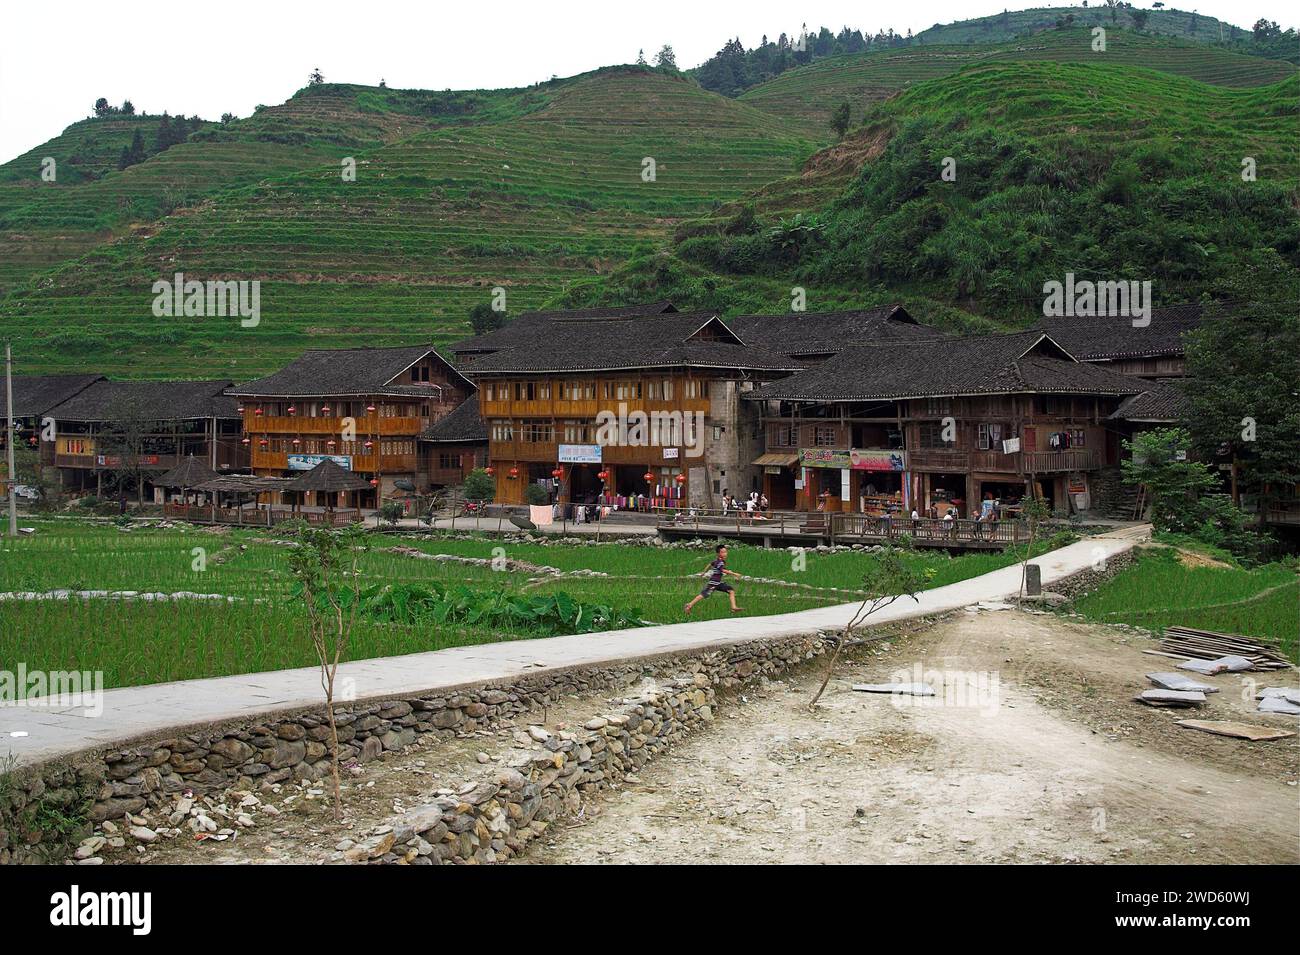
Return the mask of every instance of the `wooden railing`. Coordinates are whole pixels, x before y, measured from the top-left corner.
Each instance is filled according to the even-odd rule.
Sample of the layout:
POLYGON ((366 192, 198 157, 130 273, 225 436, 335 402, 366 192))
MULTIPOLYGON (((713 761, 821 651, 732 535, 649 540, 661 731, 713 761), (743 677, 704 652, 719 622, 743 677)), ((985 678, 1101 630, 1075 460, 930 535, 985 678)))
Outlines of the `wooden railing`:
MULTIPOLYGON (((305 434, 340 435, 344 426, 344 417, 280 416, 258 416, 247 410, 244 416, 244 429, 247 434, 305 434)), ((354 418, 356 434, 361 437, 377 434, 386 436, 395 435, 416 436, 427 423, 423 418, 406 416, 384 417, 370 415, 354 418)))
POLYGON ((897 539, 905 534, 917 541, 985 544, 1026 542, 1029 538, 1029 527, 1021 520, 985 522, 955 519, 951 521, 927 518, 910 518, 841 513, 830 515, 833 538, 867 537, 883 539, 897 539))
POLYGON ((1101 466, 1100 454, 1096 450, 1082 449, 1040 452, 1023 452, 1021 473, 1032 473, 1037 474, 1055 472, 1092 470, 1101 466))
POLYGON ((354 508, 323 510, 300 510, 296 512, 291 507, 245 507, 214 507, 210 505, 202 505, 167 503, 164 507, 164 516, 199 523, 221 523, 254 527, 259 526, 271 526, 293 520, 303 520, 313 525, 342 526, 364 521, 367 516, 373 513, 354 508))

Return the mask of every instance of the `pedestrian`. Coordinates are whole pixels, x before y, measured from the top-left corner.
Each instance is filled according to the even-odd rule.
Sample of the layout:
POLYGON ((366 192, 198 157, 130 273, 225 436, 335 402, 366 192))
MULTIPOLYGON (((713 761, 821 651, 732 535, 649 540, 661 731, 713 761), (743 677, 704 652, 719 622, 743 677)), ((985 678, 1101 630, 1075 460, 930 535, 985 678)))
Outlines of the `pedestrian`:
POLYGON ((725 517, 731 507, 732 502, 729 490, 724 489, 722 499, 722 513, 725 517))
POLYGON ((706 584, 698 595, 685 604, 684 611, 687 617, 699 601, 708 597, 715 591, 727 594, 730 601, 730 609, 733 614, 743 609, 737 606, 734 588, 724 581, 724 576, 740 577, 741 575, 727 569, 726 564, 728 549, 725 544, 719 544, 715 549, 715 558, 702 575, 707 578, 706 584))

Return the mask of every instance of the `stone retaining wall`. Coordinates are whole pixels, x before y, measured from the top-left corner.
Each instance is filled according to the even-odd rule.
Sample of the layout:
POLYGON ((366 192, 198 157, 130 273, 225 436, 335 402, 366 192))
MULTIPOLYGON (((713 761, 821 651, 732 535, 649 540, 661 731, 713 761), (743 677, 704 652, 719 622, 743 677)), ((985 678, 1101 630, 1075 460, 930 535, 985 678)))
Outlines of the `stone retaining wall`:
POLYGON ((340 862, 379 864, 491 863, 509 859, 545 832, 553 821, 577 813, 584 794, 606 788, 714 718, 715 692, 709 673, 701 671, 688 678, 673 679, 648 690, 612 713, 588 719, 581 731, 552 734, 537 725, 529 730, 539 745, 512 758, 510 767, 463 787, 458 795, 444 797, 407 812, 374 829, 363 841, 337 854, 340 862))
MULTIPOLYGON (((19 770, 0 778, 0 863, 39 862, 59 853, 89 832, 84 822, 99 823, 163 806, 184 789, 199 795, 233 788, 250 789, 291 779, 320 781, 329 775, 328 725, 321 706, 252 723, 216 727, 144 741, 19 770), (58 829, 49 829, 50 817, 60 821, 58 829)), ((775 674, 820 654, 826 641, 815 632, 785 638, 627 661, 614 666, 569 668, 520 678, 510 682, 468 686, 454 692, 337 705, 341 762, 368 762, 387 750, 398 750, 426 733, 449 738, 503 721, 516 722, 519 715, 542 710, 569 695, 625 687, 639 678, 686 679, 709 693, 775 674)), ((698 724, 697 707, 673 724, 666 737, 698 724)))

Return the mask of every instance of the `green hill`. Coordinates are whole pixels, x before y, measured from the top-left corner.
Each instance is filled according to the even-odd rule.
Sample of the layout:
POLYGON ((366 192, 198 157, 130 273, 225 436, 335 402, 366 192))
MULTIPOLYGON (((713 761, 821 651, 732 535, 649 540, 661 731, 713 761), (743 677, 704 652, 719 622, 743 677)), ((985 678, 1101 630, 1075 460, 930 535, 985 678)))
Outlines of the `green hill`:
POLYGON ((1138 27, 1151 33, 1169 35, 1206 43, 1222 42, 1249 36, 1249 31, 1200 13, 1170 9, 1137 9, 1117 5, 1113 9, 1098 0, 1093 6, 1061 6, 1002 12, 988 16, 935 25, 915 36, 916 42, 950 44, 956 43, 979 44, 998 43, 1056 27, 1063 18, 1072 16, 1077 25, 1128 28, 1138 27))
POLYGON ((1294 267, 1300 266, 1296 124, 1300 77, 1253 89, 1224 88, 1165 73, 1094 63, 989 63, 920 84, 868 111, 867 125, 809 162, 804 172, 677 230, 671 251, 640 258, 612 277, 574 287, 558 302, 574 306, 668 297, 680 305, 740 311, 775 311, 788 309, 791 286, 805 287, 810 309, 902 299, 932 310, 942 321, 1027 322, 1041 309, 1043 282, 1072 271, 1081 278, 1151 280, 1157 305, 1228 290, 1246 262, 1274 248, 1294 267), (946 182, 939 176, 944 157, 956 159, 956 181, 946 182), (1243 156, 1256 160, 1258 181, 1241 180, 1243 156))
POLYGON ((975 64, 1010 61, 1097 62, 1154 69, 1225 87, 1265 86, 1295 74, 1297 67, 1282 61, 1241 54, 1177 38, 1139 34, 1121 29, 1107 29, 1107 51, 1093 52, 1091 30, 1080 27, 1051 30, 1026 39, 975 46, 927 44, 822 60, 787 72, 740 95, 741 101, 799 122, 812 134, 828 140, 830 115, 842 102, 850 102, 853 120, 860 119, 866 107, 921 82, 945 76, 975 64))
POLYGON ((136 229, 151 230, 153 221, 226 190, 306 169, 440 125, 459 124, 490 110, 500 101, 519 99, 514 91, 449 94, 380 90, 336 84, 305 88, 281 106, 261 108, 251 117, 223 124, 211 124, 190 135, 189 140, 119 172, 117 158, 138 128, 148 144, 153 142, 161 118, 116 116, 84 120, 69 127, 62 135, 0 166, 0 293, 7 292, 33 276, 136 229), (40 180, 41 159, 54 156, 60 174, 53 184, 40 180))
MULTIPOLYGON (((537 304, 579 278, 614 270, 640 246, 663 243, 676 223, 794 171, 815 147, 779 117, 704 91, 694 81, 648 69, 618 68, 488 97, 469 115, 417 115, 413 121, 438 126, 423 129, 371 111, 395 96, 387 91, 354 87, 331 104, 303 95, 286 105, 326 123, 330 110, 343 109, 356 130, 359 116, 376 124, 346 144, 359 161, 356 182, 342 182, 333 146, 299 114, 285 131, 260 114, 245 123, 259 131, 227 136, 222 132, 168 151, 191 150, 195 163, 247 149, 264 163, 316 161, 307 169, 266 178, 249 185, 221 189, 161 220, 14 290, 0 302, 0 328, 15 336, 26 370, 89 367, 115 374, 252 376, 278 367, 305 347, 447 340, 467 334, 466 314, 496 286, 506 287, 511 311, 537 304), (199 279, 260 279, 262 319, 258 329, 241 329, 230 319, 158 319, 153 316, 151 284, 177 271, 199 279), (393 141, 367 149, 356 148, 362 138, 391 132, 393 141), (655 181, 642 179, 645 158, 655 160, 655 181), (293 145, 280 140, 302 132, 307 142, 293 145)), ((408 94, 402 108, 432 107, 440 94, 408 94)))

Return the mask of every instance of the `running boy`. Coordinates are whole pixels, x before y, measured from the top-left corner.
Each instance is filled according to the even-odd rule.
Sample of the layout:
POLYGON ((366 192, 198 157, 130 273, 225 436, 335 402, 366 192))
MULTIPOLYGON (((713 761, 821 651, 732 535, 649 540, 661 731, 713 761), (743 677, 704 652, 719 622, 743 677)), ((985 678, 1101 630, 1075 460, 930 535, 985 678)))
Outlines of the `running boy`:
POLYGON ((730 600, 730 608, 733 613, 743 610, 737 606, 734 589, 724 581, 724 574, 740 578, 741 575, 726 569, 725 563, 728 551, 726 545, 719 544, 715 549, 716 556, 702 576, 707 576, 708 579, 701 593, 685 604, 684 613, 689 616, 694 606, 701 600, 708 597, 715 591, 727 594, 730 600))

